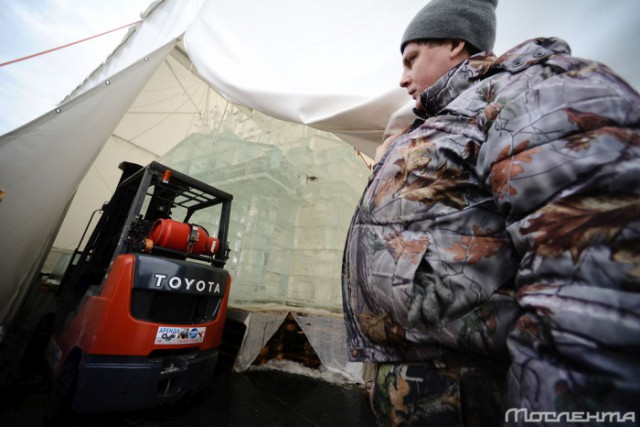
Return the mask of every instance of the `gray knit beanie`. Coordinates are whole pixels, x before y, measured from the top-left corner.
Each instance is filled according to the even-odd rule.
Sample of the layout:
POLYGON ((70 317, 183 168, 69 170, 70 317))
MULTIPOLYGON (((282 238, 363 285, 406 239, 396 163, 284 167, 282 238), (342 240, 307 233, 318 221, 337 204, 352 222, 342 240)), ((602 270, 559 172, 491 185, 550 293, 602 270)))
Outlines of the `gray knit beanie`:
POLYGON ((495 10, 498 0, 433 0, 420 10, 410 23, 402 38, 401 53, 408 42, 428 39, 457 39, 465 41, 481 51, 489 51, 493 49, 496 31, 496 21, 495 10))

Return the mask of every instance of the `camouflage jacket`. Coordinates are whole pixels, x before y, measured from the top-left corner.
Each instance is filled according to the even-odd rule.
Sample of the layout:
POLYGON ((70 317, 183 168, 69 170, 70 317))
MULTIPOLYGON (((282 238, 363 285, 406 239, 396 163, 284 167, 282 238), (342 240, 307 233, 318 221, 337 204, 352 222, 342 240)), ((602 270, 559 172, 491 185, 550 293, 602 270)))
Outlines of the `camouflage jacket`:
POLYGON ((421 98, 428 117, 420 127, 398 138, 375 168, 352 220, 346 244, 343 265, 343 302, 351 361, 420 361, 453 352, 470 356, 510 357, 509 404, 520 409, 527 398, 533 407, 572 406, 561 398, 586 387, 621 391, 620 396, 637 395, 640 384, 640 158, 640 95, 603 65, 571 57, 568 45, 560 39, 533 39, 520 45, 498 58, 483 53, 467 59, 425 91, 421 98))

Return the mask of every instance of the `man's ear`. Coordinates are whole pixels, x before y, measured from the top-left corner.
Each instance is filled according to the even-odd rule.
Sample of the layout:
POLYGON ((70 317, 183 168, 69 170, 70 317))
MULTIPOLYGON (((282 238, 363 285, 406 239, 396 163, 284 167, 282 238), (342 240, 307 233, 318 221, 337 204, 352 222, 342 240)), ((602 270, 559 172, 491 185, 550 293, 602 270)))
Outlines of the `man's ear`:
POLYGON ((449 54, 450 59, 455 59, 459 57, 460 56, 464 57, 468 56, 466 53, 466 42, 465 42, 461 40, 452 40, 451 46, 451 50, 449 54))

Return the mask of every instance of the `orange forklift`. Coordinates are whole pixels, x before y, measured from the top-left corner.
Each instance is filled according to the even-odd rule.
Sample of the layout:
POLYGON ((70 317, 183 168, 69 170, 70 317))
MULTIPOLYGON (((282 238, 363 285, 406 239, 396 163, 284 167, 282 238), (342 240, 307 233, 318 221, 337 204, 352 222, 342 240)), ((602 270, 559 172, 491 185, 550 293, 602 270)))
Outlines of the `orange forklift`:
POLYGON ((231 279, 224 267, 229 255, 228 232, 232 195, 154 161, 146 167, 124 161, 120 166, 122 175, 111 200, 102 207, 100 217, 86 244, 82 245, 95 213, 92 217, 62 279, 56 297, 56 310, 41 325, 40 336, 47 336, 45 355, 47 369, 53 381, 47 408, 48 419, 70 411, 77 413, 141 410, 176 401, 211 384, 222 339, 231 279), (216 227, 218 232, 210 236, 209 229, 216 227))

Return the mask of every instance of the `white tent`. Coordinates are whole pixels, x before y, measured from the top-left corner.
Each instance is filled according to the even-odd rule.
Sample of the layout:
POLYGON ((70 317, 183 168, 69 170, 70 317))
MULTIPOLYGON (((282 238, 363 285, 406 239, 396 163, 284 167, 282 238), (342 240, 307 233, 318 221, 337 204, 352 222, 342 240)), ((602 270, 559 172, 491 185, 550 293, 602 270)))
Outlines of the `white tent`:
MULTIPOLYGON (((323 11, 295 10, 297 2, 283 2, 268 12, 281 20, 266 20, 267 10, 255 11, 244 20, 247 24, 260 26, 261 37, 240 38, 226 25, 239 10, 215 2, 167 0, 155 3, 113 54, 54 110, 2 136, 0 140, 0 183, 5 195, 0 205, 0 233, 3 237, 0 249, 0 323, 10 325, 42 268, 46 256, 58 234, 57 246, 72 249, 86 221, 86 210, 98 207, 109 197, 118 174, 116 164, 125 159, 146 163, 163 155, 192 132, 217 128, 210 115, 215 107, 229 108, 229 102, 260 111, 283 120, 305 124, 334 133, 371 156, 381 138, 389 116, 407 101, 407 96, 395 83, 397 66, 387 61, 372 61, 368 69, 371 79, 343 73, 343 66, 354 67, 362 61, 357 48, 366 38, 388 51, 395 50, 399 34, 385 35, 371 30, 388 20, 407 21, 420 5, 416 1, 412 10, 384 1, 369 2, 365 8, 324 3, 322 8, 342 8, 343 14, 329 21, 300 20, 301 11, 308 19, 323 11), (294 42, 271 57, 259 57, 264 50, 257 42, 269 44, 272 36, 280 39, 285 35, 294 42), (83 178, 91 184, 80 189, 83 207, 71 209, 61 233, 58 231, 83 178), (298 69, 278 70, 268 63, 285 55, 300 65, 298 69), (304 86, 309 67, 321 67, 326 78, 304 86), (330 51, 338 55, 330 62, 319 62, 330 51), (251 16, 261 16, 264 20, 251 24, 251 16), (296 37, 297 32, 316 31, 304 37, 296 37), (243 63, 232 63, 243 57, 243 63)), ((262 336, 249 348, 257 352, 269 336, 262 336)), ((277 312, 275 326, 281 323, 286 312, 277 312)), ((315 331, 309 330, 305 334, 312 339, 315 331)), ((324 318, 315 323, 327 324, 324 318)), ((254 315, 254 323, 262 320, 254 315)), ((395 25, 396 34, 402 26, 395 25)))
MULTIPOLYGON (((270 4, 262 2, 225 2, 213 0, 166 0, 153 3, 142 22, 137 24, 111 56, 54 110, 0 137, 0 187, 5 193, 0 205, 0 328, 10 325, 40 269, 69 209, 69 214, 57 242, 66 249, 77 243, 75 237, 86 221, 86 212, 108 199, 119 171, 114 166, 123 159, 144 163, 163 156, 187 136, 202 129, 216 130, 216 118, 211 111, 234 105, 255 110, 285 121, 299 123, 332 133, 371 157, 393 113, 405 113, 410 102, 397 84, 400 68, 398 42, 405 25, 424 4, 423 0, 401 1, 370 0, 344 3, 334 0, 314 3, 289 0, 270 4), (68 209, 77 190, 88 207, 68 209)), ((517 32, 511 19, 502 28, 512 29, 510 35, 500 38, 495 50, 499 53, 519 40, 509 36, 517 32)), ((618 37, 628 37, 630 24, 616 26, 618 37)), ((559 33, 536 34, 545 20, 540 20, 532 35, 564 35, 559 33)), ((518 7, 504 2, 499 11, 518 7)))
MULTIPOLYGON (((406 21, 416 11, 418 1, 411 10, 392 2, 368 2, 368 11, 353 7, 343 7, 344 12, 329 25, 317 23, 313 18, 301 23, 294 9, 297 2, 281 2, 270 11, 258 11, 259 5, 244 19, 249 26, 255 17, 278 16, 286 19, 278 21, 262 20, 260 42, 269 43, 269 34, 275 31, 285 32, 291 39, 314 44, 312 50, 293 45, 278 54, 304 57, 311 54, 326 58, 322 50, 330 49, 340 52, 341 58, 330 64, 313 64, 300 60, 301 68, 285 74, 277 70, 265 75, 268 68, 255 53, 261 51, 260 47, 248 46, 227 27, 225 15, 239 12, 221 2, 166 0, 157 4, 115 52, 55 110, 3 136, 0 142, 0 170, 5 197, 0 205, 0 233, 3 237, 0 258, 0 318, 3 325, 17 307, 55 235, 64 212, 80 182, 109 138, 121 139, 154 156, 160 156, 185 137, 196 116, 203 114, 203 108, 186 98, 177 110, 160 109, 134 112, 136 120, 134 125, 121 124, 122 131, 116 128, 131 104, 153 73, 160 71, 169 75, 195 69, 230 100, 287 120, 309 124, 338 133, 371 154, 384 129, 388 116, 407 99, 394 82, 379 88, 361 78, 346 81, 339 76, 349 49, 344 44, 344 39, 352 39, 356 47, 368 26, 379 26, 387 19, 406 21), (303 81, 304 66, 323 66, 329 79, 317 82, 316 93, 306 93, 296 87, 296 77, 303 81), (313 37, 296 37, 297 32, 313 30, 326 32, 313 37), (239 67, 229 63, 237 58, 251 59, 239 67), (227 69, 242 70, 244 75, 225 75, 227 69)), ((372 61, 371 73, 396 72, 390 64, 372 61)), ((396 49, 396 34, 378 41, 386 49, 396 49)), ((336 9, 339 3, 323 4, 322 8, 336 9)), ((363 61, 354 52, 350 64, 363 61)))

